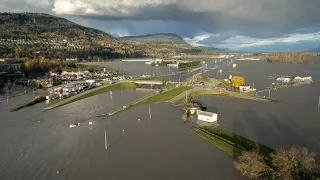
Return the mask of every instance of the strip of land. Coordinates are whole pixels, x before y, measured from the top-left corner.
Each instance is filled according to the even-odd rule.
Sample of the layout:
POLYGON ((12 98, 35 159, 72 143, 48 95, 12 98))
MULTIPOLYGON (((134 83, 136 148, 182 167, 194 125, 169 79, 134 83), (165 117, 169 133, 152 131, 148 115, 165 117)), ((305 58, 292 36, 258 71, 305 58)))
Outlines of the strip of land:
POLYGON ((257 142, 251 140, 242 136, 237 135, 227 131, 213 127, 203 127, 199 128, 195 127, 194 129, 193 127, 193 132, 213 145, 217 147, 223 151, 230 156, 234 158, 241 154, 242 151, 249 151, 256 150, 267 160, 271 159, 270 158, 270 154, 275 150, 257 142))
POLYGON ((179 87, 175 87, 172 89, 162 93, 158 94, 150 95, 149 97, 145 97, 125 105, 126 107, 125 109, 121 107, 111 111, 104 114, 102 115, 106 115, 108 114, 112 115, 120 112, 124 110, 126 110, 140 106, 146 104, 162 102, 165 102, 190 89, 192 89, 192 87, 188 86, 181 86, 179 87))
MULTIPOLYGON (((266 99, 253 96, 251 96, 234 92, 222 90, 216 89, 208 89, 210 88, 202 89, 198 88, 191 92, 192 93, 187 94, 187 99, 189 99, 191 97, 196 97, 202 95, 213 95, 225 97, 231 97, 244 99, 260 101, 268 102, 272 101, 270 99, 266 99)), ((184 102, 185 102, 186 97, 184 96, 182 96, 178 99, 174 99, 173 104, 180 104, 184 102)))
POLYGON ((55 108, 68 104, 84 99, 90 97, 107 92, 122 89, 127 89, 134 88, 138 87, 136 83, 134 82, 121 82, 116 84, 110 85, 106 85, 90 90, 77 95, 66 99, 58 102, 52 105, 45 108, 45 110, 49 110, 55 108))

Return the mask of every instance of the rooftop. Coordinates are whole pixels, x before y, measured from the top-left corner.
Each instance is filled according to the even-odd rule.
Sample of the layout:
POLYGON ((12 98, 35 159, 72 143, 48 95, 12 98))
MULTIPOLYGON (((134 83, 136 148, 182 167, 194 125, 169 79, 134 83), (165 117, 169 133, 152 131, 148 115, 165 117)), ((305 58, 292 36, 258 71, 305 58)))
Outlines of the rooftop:
POLYGON ((198 111, 198 115, 210 116, 211 117, 217 113, 208 112, 204 111, 198 111))

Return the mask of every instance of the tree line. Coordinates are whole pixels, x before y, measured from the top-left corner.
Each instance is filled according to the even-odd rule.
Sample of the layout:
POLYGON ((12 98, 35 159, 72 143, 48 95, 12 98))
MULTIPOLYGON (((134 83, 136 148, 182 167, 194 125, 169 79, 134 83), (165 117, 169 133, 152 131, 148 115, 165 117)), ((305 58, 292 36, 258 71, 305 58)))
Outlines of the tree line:
POLYGON ((200 66, 200 63, 202 62, 198 61, 194 61, 190 62, 184 63, 179 63, 178 68, 180 70, 191 68, 200 66))
POLYGON ((259 152, 254 150, 252 151, 243 151, 241 155, 237 157, 237 159, 234 164, 234 167, 241 172, 241 174, 250 178, 250 179, 273 180, 279 180, 277 179, 286 180, 319 180, 319 167, 315 161, 315 157, 316 153, 310 152, 305 148, 297 148, 293 147, 288 149, 280 149, 270 154, 270 158, 266 158, 259 154, 259 152))
POLYGON ((273 63, 295 63, 304 64, 308 63, 308 55, 299 53, 279 53, 275 54, 271 54, 267 55, 267 61, 273 63))

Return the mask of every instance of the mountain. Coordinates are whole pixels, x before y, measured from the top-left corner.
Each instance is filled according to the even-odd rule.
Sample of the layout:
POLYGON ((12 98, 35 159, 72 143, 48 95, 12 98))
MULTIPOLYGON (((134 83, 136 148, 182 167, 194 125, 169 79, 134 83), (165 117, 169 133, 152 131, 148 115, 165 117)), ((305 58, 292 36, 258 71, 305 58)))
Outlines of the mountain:
POLYGON ((191 46, 182 39, 179 35, 171 33, 158 33, 154 34, 150 34, 139 36, 127 36, 121 37, 121 39, 133 41, 140 42, 155 43, 159 43, 176 44, 180 44, 185 45, 189 47, 191 46))
POLYGON ((312 50, 312 52, 320 52, 320 46, 318 46, 318 47, 312 50))
POLYGON ((204 53, 200 48, 193 47, 182 40, 182 38, 174 34, 156 34, 134 37, 116 38, 100 30, 82 26, 63 18, 41 13, 0 13, 0 57, 27 57, 32 58, 36 56, 43 56, 47 58, 54 59, 76 58, 81 59, 92 59, 96 60, 100 58, 107 59, 113 58, 132 57, 157 56, 166 56, 172 54, 178 54, 182 53, 191 54, 195 54, 204 53))
POLYGON ((135 49, 133 45, 120 40, 100 30, 82 26, 72 22, 66 19, 46 14, 38 13, 0 13, 0 57, 27 57, 31 58, 37 56, 43 56, 52 59, 61 59, 70 58, 89 59, 131 57, 139 57, 143 56, 144 52, 143 50, 135 49))
POLYGON ((129 36, 121 37, 121 39, 135 44, 135 46, 145 50, 147 55, 150 56, 154 56, 157 54, 166 54, 163 56, 178 54, 176 53, 196 54, 204 52, 200 48, 191 46, 191 45, 187 43, 179 36, 175 34, 171 33, 159 33, 157 34, 151 34, 139 36, 129 36), (158 48, 153 48, 156 47, 158 48))
POLYGON ((230 49, 228 48, 219 48, 208 46, 200 46, 198 47, 204 50, 220 51, 230 52, 234 52, 230 49))

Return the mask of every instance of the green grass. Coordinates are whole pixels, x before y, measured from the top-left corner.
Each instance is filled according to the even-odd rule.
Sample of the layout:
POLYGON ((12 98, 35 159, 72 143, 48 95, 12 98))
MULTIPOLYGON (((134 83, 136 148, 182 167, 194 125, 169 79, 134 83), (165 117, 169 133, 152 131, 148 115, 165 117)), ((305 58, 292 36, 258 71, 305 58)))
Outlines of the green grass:
POLYGON ((204 78, 206 79, 201 79, 201 82, 210 83, 212 83, 213 82, 211 78, 204 78))
MULTIPOLYGON (((126 110, 130 109, 146 104, 162 102, 165 102, 186 91, 190 89, 192 89, 192 87, 188 86, 182 86, 178 87, 169 91, 158 94, 150 97, 139 102, 135 104, 128 103, 126 106, 127 106, 126 110)), ((110 112, 114 112, 114 111, 119 108, 117 108, 113 110, 110 112)), ((115 113, 119 113, 123 111, 119 111, 115 113)), ((109 112, 105 113, 108 114, 109 114, 109 112)))
POLYGON ((134 82, 122 82, 112 85, 108 85, 104 87, 94 91, 84 94, 83 95, 71 100, 72 101, 68 101, 58 106, 58 107, 75 102, 86 98, 101 94, 107 92, 122 89, 126 89, 135 88, 139 86, 134 82))
MULTIPOLYGON (((252 100, 269 102, 278 102, 271 99, 265 99, 252 96, 239 94, 238 93, 234 93, 222 92, 221 95, 219 90, 209 89, 205 89, 203 90, 198 90, 193 92, 189 94, 188 93, 188 98, 191 97, 196 97, 202 95, 214 95, 222 97, 231 97, 243 99, 252 100)), ((174 104, 180 104, 185 102, 185 97, 182 98, 174 102, 174 104)))
POLYGON ((164 86, 162 86, 162 89, 170 89, 175 87, 177 85, 174 84, 168 83, 164 86))
POLYGON ((17 107, 13 108, 10 109, 10 112, 12 112, 20 110, 20 109, 28 107, 44 101, 47 99, 44 97, 39 96, 35 98, 31 101, 17 107))
MULTIPOLYGON (((275 150, 262 144, 249 139, 239 135, 214 127, 202 127, 204 128, 199 128, 199 130, 197 131, 201 131, 202 135, 207 134, 206 138, 205 139, 209 141, 212 144, 218 147, 229 155, 233 157, 236 157, 242 150, 249 151, 256 150, 263 156, 267 159, 270 159, 270 154, 275 150)), ((199 132, 197 133, 199 136, 199 132)))
POLYGON ((188 86, 182 86, 178 87, 169 91, 158 94, 136 104, 136 106, 146 104, 160 102, 165 102, 173 98, 190 89, 192 89, 192 87, 188 86))
MULTIPOLYGON (((202 95, 215 95, 219 94, 219 91, 214 90, 210 90, 207 89, 203 90, 198 90, 191 93, 187 95, 188 100, 190 97, 194 97, 202 95)), ((173 104, 181 104, 185 102, 185 97, 182 98, 174 102, 173 104)))
POLYGON ((45 106, 47 107, 51 106, 61 101, 63 101, 63 99, 57 98, 58 99, 53 99, 49 101, 49 103, 45 106))
POLYGON ((241 152, 241 150, 235 148, 231 145, 229 143, 225 142, 224 141, 217 138, 211 136, 206 133, 203 132, 199 130, 194 128, 193 131, 196 134, 207 141, 211 144, 217 147, 223 151, 228 155, 232 157, 237 157, 241 152))
POLYGON ((197 82, 201 81, 202 77, 202 73, 198 73, 196 74, 195 74, 192 76, 186 79, 185 82, 190 82, 188 83, 195 81, 193 82, 197 82))

